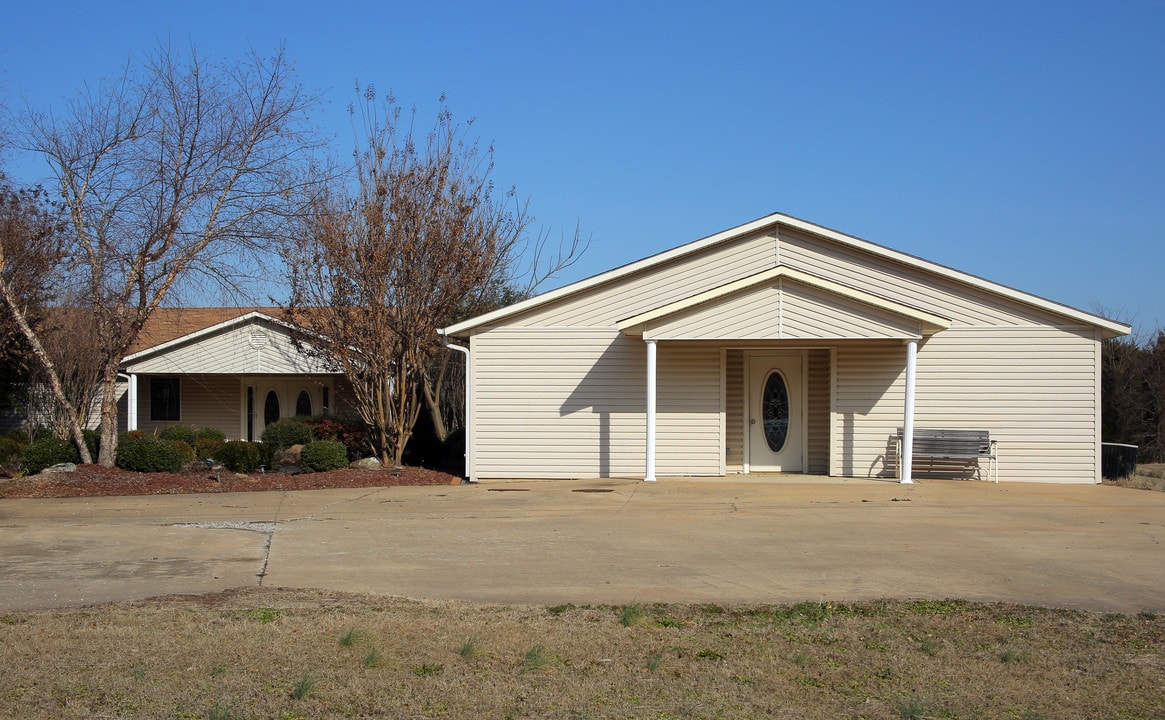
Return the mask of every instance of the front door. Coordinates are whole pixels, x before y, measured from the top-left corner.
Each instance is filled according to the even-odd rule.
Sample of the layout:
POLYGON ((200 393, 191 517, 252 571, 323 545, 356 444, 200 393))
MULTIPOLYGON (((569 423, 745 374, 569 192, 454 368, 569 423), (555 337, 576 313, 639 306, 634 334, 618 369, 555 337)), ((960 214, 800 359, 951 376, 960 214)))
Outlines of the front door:
POLYGON ((802 355, 772 355, 756 354, 748 357, 748 392, 747 433, 749 449, 749 470, 765 472, 802 472, 804 468, 805 439, 804 414, 804 360, 802 355))

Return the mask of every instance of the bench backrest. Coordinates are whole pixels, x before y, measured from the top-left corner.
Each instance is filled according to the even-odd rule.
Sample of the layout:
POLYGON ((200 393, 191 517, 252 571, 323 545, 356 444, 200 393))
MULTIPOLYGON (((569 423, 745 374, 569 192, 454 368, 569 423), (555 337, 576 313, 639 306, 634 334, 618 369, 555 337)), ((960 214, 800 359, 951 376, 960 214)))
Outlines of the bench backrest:
POLYGON ((913 434, 913 452, 917 455, 929 455, 951 457, 986 457, 992 454, 989 430, 916 429, 913 434))

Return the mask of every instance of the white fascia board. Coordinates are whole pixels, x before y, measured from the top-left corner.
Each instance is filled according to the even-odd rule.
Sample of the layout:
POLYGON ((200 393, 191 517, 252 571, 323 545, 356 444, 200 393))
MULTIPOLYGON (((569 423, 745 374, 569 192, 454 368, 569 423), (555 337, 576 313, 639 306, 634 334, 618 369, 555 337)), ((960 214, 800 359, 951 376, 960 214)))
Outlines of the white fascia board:
POLYGON ((523 301, 447 327, 443 331, 450 336, 464 336, 468 331, 503 319, 690 254, 729 240, 776 225, 781 225, 831 240, 843 245, 911 267, 916 268, 1020 302, 1101 329, 1110 338, 1130 333, 1132 327, 1012 288, 844 233, 781 213, 774 213, 764 217, 576 282, 523 301))
POLYGON ((122 360, 122 364, 134 362, 196 340, 213 335, 236 326, 244 324, 252 320, 258 319, 265 320, 288 329, 293 329, 293 325, 277 318, 258 311, 252 311, 245 314, 190 333, 152 347, 147 348, 127 356, 122 360))
POLYGON ((799 230, 828 238, 842 244, 913 267, 1023 303, 1099 328, 1108 333, 1107 337, 1117 337, 1131 332, 1131 326, 1105 318, 961 271, 834 230, 792 217, 778 214, 780 223, 799 230))
POLYGON ((738 236, 758 230, 772 224, 777 216, 768 216, 680 246, 581 280, 520 302, 444 328, 443 333, 453 336, 459 336, 476 327, 488 324, 571 295, 576 294, 649 268, 689 254, 738 236))
POLYGON ((841 297, 890 312, 918 322, 933 333, 950 327, 950 319, 797 270, 783 266, 774 268, 674 302, 618 322, 616 327, 621 331, 635 333, 635 328, 641 328, 654 321, 760 285, 766 284, 781 277, 841 297))

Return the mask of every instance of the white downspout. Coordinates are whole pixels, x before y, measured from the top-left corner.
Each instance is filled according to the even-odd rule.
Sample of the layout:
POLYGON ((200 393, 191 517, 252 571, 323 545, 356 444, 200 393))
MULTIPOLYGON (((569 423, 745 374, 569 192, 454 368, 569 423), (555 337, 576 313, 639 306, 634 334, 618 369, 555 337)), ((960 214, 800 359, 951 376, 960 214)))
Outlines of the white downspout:
POLYGON ((464 420, 465 434, 465 472, 469 483, 477 482, 472 467, 472 460, 473 434, 470 427, 471 409, 471 356, 469 348, 449 342, 443 330, 437 329, 438 333, 441 337, 445 347, 463 353, 465 357, 465 416, 464 420))
POLYGON ((645 340, 647 349, 646 386, 646 419, 645 482, 656 482, 656 374, 657 340, 645 340))
POLYGON ((138 430, 138 378, 137 374, 123 373, 118 373, 118 375, 126 378, 128 382, 127 393, 127 431, 132 432, 138 430))
POLYGON ((900 484, 912 484, 912 463, 913 441, 916 371, 917 340, 908 340, 907 345, 906 368, 906 380, 904 410, 903 433, 900 484))

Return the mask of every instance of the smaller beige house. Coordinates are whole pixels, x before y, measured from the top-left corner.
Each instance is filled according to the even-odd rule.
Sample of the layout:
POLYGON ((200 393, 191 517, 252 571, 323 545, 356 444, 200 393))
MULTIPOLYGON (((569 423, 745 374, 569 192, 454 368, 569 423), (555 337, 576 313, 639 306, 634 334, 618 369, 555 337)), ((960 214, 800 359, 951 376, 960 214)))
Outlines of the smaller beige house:
POLYGON ((345 377, 298 351, 291 341, 291 327, 280 319, 277 308, 163 308, 153 314, 121 368, 125 381, 119 409, 121 429, 153 431, 175 424, 215 427, 223 431, 229 439, 258 440, 266 425, 278 419, 299 415, 305 416, 332 413, 347 394, 345 377))
MULTIPOLYGON (((776 473, 912 479, 927 467, 910 447, 915 431, 981 431, 996 443, 999 481, 1100 483, 1101 341, 1130 332, 1128 326, 790 216, 774 214, 440 330, 450 344, 459 344, 469 357, 467 471, 471 479, 699 476, 776 473)), ((966 476, 982 476, 972 462, 966 476)))

